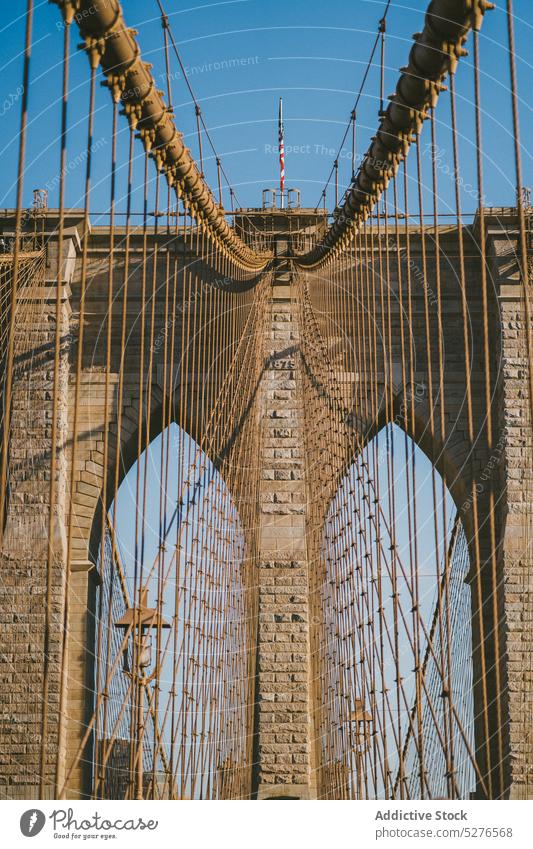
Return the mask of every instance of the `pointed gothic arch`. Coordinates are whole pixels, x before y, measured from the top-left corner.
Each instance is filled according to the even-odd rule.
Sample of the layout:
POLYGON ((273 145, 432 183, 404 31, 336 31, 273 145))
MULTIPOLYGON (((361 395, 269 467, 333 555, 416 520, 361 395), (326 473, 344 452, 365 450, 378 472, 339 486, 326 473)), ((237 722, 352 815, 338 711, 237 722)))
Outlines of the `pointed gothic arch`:
POLYGON ((447 486, 427 456, 395 422, 388 422, 371 437, 345 473, 328 510, 321 541, 322 579, 315 588, 315 623, 320 623, 315 638, 315 669, 322 689, 329 691, 328 707, 315 709, 315 729, 322 782, 336 798, 469 798, 476 785, 472 651, 471 592, 467 583, 470 561, 462 520, 447 486), (428 758, 433 762, 430 776, 425 763, 428 758), (450 693, 446 701, 441 698, 444 689, 450 693))
POLYGON ((251 704, 253 663, 246 646, 252 645, 247 564, 250 554, 236 503, 216 467, 187 432, 173 423, 156 436, 124 476, 107 513, 103 544, 96 559, 100 586, 93 592, 87 639, 94 642, 88 653, 86 724, 93 726, 84 751, 86 794, 112 798, 214 798, 245 792, 250 779, 251 704), (129 631, 119 623, 149 608, 152 621, 142 633, 130 624, 129 631), (143 650, 150 655, 151 673, 141 685, 140 657, 143 650), (139 508, 139 485, 145 496, 139 508), (207 682, 203 668, 212 669, 207 682))

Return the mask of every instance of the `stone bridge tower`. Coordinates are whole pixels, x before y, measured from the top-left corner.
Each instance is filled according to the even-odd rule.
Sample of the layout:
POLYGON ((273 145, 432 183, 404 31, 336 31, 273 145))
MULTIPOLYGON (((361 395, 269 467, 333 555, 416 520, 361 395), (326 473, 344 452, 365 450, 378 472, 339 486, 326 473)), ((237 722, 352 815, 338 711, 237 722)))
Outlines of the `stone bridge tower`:
MULTIPOLYGON (((58 748, 60 769, 66 774, 82 737, 93 705, 94 667, 94 612, 99 583, 94 537, 103 477, 101 432, 106 386, 116 387, 117 371, 106 377, 100 333, 106 307, 104 275, 96 272, 105 255, 106 228, 94 228, 89 239, 89 259, 95 282, 88 293, 81 403, 78 412, 85 439, 74 470, 75 492, 68 492, 71 476, 69 442, 73 418, 73 359, 79 334, 79 287, 84 216, 72 210, 66 220, 63 268, 57 271, 56 213, 49 211, 45 223, 49 238, 43 278, 34 286, 30 280, 19 308, 15 351, 16 369, 10 441, 9 496, 0 552, 2 608, 0 795, 9 798, 34 798, 38 795, 43 645, 48 653, 48 714, 45 768, 49 796, 53 794, 53 776, 58 748), (45 635, 47 523, 42 521, 46 510, 50 466, 52 357, 57 297, 60 301, 61 338, 58 497, 54 542, 56 553, 47 631, 45 635), (66 678, 60 681, 61 640, 67 570, 71 619, 66 678), (66 564, 68 504, 75 500, 74 542, 70 562, 66 564), (62 739, 56 738, 61 691, 68 719, 62 739)), ((309 544, 318 512, 326 513, 328 505, 313 505, 315 467, 309 465, 311 435, 320 441, 320 422, 312 421, 304 397, 303 351, 307 363, 320 354, 319 340, 304 339, 308 316, 299 299, 291 253, 305 249, 307 239, 326 222, 311 210, 275 211, 248 210, 236 224, 244 230, 249 222, 272 239, 275 256, 264 333, 264 367, 260 389, 259 456, 261 483, 258 506, 259 540, 256 704, 254 717, 255 761, 253 794, 258 798, 314 798, 319 741, 314 734, 314 699, 309 594, 309 544)), ((533 742, 531 727, 533 700, 531 625, 533 620, 531 538, 533 460, 527 380, 527 355, 524 345, 524 310, 515 257, 516 221, 513 209, 486 210, 492 286, 489 320, 494 347, 494 412, 498 458, 495 464, 481 436, 475 447, 473 464, 466 461, 471 449, 462 401, 464 390, 451 353, 446 365, 446 412, 453 420, 454 441, 443 449, 427 428, 428 411, 419 407, 419 432, 411 434, 447 479, 457 481, 452 494, 458 507, 465 505, 472 474, 480 484, 489 465, 498 480, 497 517, 498 579, 506 695, 504 723, 506 794, 512 798, 527 798, 532 786, 533 742)), ((451 270, 443 281, 446 350, 453 353, 458 303, 457 281, 452 269, 457 261, 457 229, 445 226, 440 237, 451 270)), ((474 340, 483 320, 479 290, 479 253, 473 236, 469 241, 467 277, 474 340)), ((122 425, 133 447, 140 402, 134 391, 139 381, 133 367, 125 383, 122 425)), ((69 795, 74 798, 90 794, 90 769, 79 767, 72 774, 69 795)), ((473 349, 473 396, 480 412, 483 381, 479 351, 473 349)), ((352 405, 356 375, 341 375, 348 407, 352 405)), ((132 263, 140 263, 140 237, 131 239, 132 263)), ((129 316, 134 319, 140 291, 133 286, 129 316)), ((158 358, 153 363, 155 393, 161 392, 158 358)), ((328 283, 307 277, 312 302, 313 288, 328 283)), ((194 436, 199 424, 193 420, 181 423, 194 436)), ((383 380, 401 381, 398 370, 389 375, 384 368, 383 380)), ((420 250, 415 231, 412 238, 414 259, 420 250)), ((416 311, 422 309, 421 292, 414 293, 416 311)), ((8 213, 3 223, 5 233, 14 219, 8 213)), ((339 475, 348 458, 339 455, 339 475)), ((468 504, 463 516, 468 535, 468 504)), ((162 325, 163 315, 155 314, 156 324, 162 325)))

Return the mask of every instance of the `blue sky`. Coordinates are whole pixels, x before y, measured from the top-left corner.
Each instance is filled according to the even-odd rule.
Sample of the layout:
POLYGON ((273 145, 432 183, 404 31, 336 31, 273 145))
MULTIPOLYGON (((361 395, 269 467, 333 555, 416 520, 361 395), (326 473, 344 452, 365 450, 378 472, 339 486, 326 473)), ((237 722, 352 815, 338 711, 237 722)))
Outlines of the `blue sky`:
MULTIPOLYGON (((277 102, 280 95, 284 98, 287 185, 301 188, 303 206, 317 204, 354 101, 385 4, 382 0, 331 0, 327 4, 314 0, 292 2, 249 0, 191 4, 167 0, 165 5, 184 63, 221 157, 242 205, 259 206, 262 188, 277 185, 277 102)), ((59 10, 46 2, 37 2, 35 11, 25 201, 29 205, 33 187, 49 184, 51 206, 57 205, 58 139, 62 39, 59 10)), ((488 205, 511 204, 515 198, 504 3, 500 1, 496 10, 486 15, 481 35, 486 187, 488 205)), ((24 27, 23 4, 10 4, 0 39, 0 62, 5 100, 0 109, 3 163, 0 204, 13 205, 20 115, 21 51, 24 27)), ((88 62, 82 51, 75 50, 80 38, 72 32, 71 88, 67 194, 68 205, 81 205, 84 168, 78 157, 85 147, 88 88, 88 62)), ((393 0, 389 11, 386 56, 386 95, 394 90, 400 66, 406 64, 412 34, 422 27, 427 0, 393 0)), ((533 183, 533 165, 527 149, 533 125, 531 106, 526 102, 533 78, 528 52, 533 26, 533 9, 529 0, 515 0, 518 63, 525 183, 533 183)), ((127 24, 136 27, 144 59, 154 64, 154 74, 165 89, 162 29, 155 0, 123 0, 127 24)), ((457 83, 462 169, 466 186, 463 192, 464 210, 474 210, 477 201, 467 185, 473 178, 472 56, 460 61, 457 83)), ((92 206, 94 212, 107 209, 111 112, 108 91, 98 88, 94 141, 99 144, 94 171, 92 206)), ((453 212, 453 185, 449 175, 451 140, 449 130, 449 96, 444 94, 438 110, 441 211, 453 212)), ((378 68, 370 73, 358 113, 358 153, 364 152, 378 122, 378 68)), ((177 125, 184 133, 194 155, 198 155, 194 114, 182 75, 173 60, 173 97, 177 125)), ((119 195, 124 196, 126 121, 121 119, 119 195)), ((346 185, 350 168, 348 151, 341 159, 340 183, 346 185)), ((217 186, 213 159, 205 165, 210 184, 217 186)), ((137 149, 139 178, 141 171, 140 142, 137 149)), ((429 178, 430 156, 423 162, 429 178)), ((333 193, 329 193, 328 206, 333 207, 333 193)))

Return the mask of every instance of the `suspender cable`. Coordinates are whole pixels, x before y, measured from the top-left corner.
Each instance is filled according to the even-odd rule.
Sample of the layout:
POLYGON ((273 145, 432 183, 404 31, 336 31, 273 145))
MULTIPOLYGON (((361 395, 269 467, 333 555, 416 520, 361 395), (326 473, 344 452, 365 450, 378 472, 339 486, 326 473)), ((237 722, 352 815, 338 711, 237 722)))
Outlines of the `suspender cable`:
MULTIPOLYGON (((329 254, 345 247, 353 226, 360 226, 365 217, 371 213, 392 176, 396 173, 412 142, 419 134, 430 107, 437 103, 446 75, 454 71, 460 56, 464 54, 463 45, 471 28, 480 26, 486 10, 493 6, 485 0, 475 0, 471 3, 457 5, 454 0, 432 0, 428 8, 424 30, 416 36, 415 43, 410 53, 408 66, 402 71, 394 94, 361 164, 354 183, 346 194, 344 204, 327 232, 312 250, 295 261, 302 267, 310 268, 320 265, 329 254)), ((379 31, 374 46, 375 52, 380 36, 379 31)), ((345 141, 349 129, 348 125, 341 144, 345 141)), ((332 168, 327 185, 333 173, 332 168)))
POLYGON ((356 174, 356 112, 355 108, 352 112, 351 122, 352 120, 352 138, 351 161, 351 165, 352 171, 351 180, 354 181, 356 174))
MULTIPOLYGON (((126 26, 118 0, 109 0, 111 11, 107 4, 95 6, 90 4, 90 0, 80 0, 80 13, 75 18, 92 61, 101 66, 112 87, 118 91, 128 119, 138 129, 146 150, 153 151, 168 183, 178 195, 189 199, 194 216, 204 221, 217 241, 229 251, 243 269, 260 270, 266 266, 267 258, 256 253, 241 240, 227 222, 223 213, 201 175, 169 113, 168 108, 160 94, 149 68, 142 62, 139 47, 131 30, 126 26)), ((65 14, 70 5, 69 0, 54 0, 65 14)), ((204 122, 200 115, 203 130, 216 156, 216 151, 204 122)), ((170 25, 167 31, 174 51, 179 56, 170 25)))
MULTIPOLYGON (((58 243, 54 352, 54 367, 53 394, 55 400, 58 394, 59 382, 61 343, 61 321, 63 270, 63 254, 66 158, 67 150, 70 39, 70 21, 66 20, 64 28, 63 39, 63 55, 62 66, 63 72, 61 106, 61 136, 59 166, 60 183, 59 190, 58 243)), ((64 595, 63 628, 61 652, 61 666, 58 734, 58 749, 55 774, 55 798, 59 798, 62 776, 62 768, 60 754, 64 739, 65 713, 65 702, 67 691, 67 647, 69 583, 70 570, 67 562, 65 569, 64 582, 64 595)), ((50 496, 48 535, 48 557, 47 570, 51 570, 54 557, 53 540, 55 519, 57 450, 58 416, 57 404, 54 400, 52 420, 50 475, 50 496)))
MULTIPOLYGON (((387 0, 383 15, 379 23, 379 28, 372 47, 363 76, 349 120, 337 151, 335 162, 338 161, 351 128, 354 114, 356 111, 362 96, 367 79, 371 69, 376 51, 381 38, 381 28, 385 21, 390 6, 391 0, 387 0)), ((326 193, 332 177, 334 173, 335 165, 333 165, 330 171, 323 190, 321 197, 326 193)), ((320 198, 315 208, 315 212, 320 204, 320 198)))
POLYGON ((384 101, 385 97, 384 94, 385 72, 385 44, 386 22, 386 17, 384 16, 379 23, 379 31, 381 38, 381 50, 380 73, 380 105, 379 112, 380 118, 384 110, 384 101))
POLYGON ((204 172, 203 149, 202 141, 201 118, 201 109, 197 103, 195 106, 195 111, 197 128, 198 148, 199 152, 200 172, 201 177, 204 178, 204 172))

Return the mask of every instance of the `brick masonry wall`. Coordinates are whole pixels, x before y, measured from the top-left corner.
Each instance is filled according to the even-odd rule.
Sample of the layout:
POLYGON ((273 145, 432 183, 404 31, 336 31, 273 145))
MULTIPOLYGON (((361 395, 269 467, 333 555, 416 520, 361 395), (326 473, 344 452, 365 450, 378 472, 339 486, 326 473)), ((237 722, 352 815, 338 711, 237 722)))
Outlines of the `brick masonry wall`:
POLYGON ((504 625, 505 655, 501 678, 508 689, 505 748, 506 752, 507 794, 514 799, 533 799, 533 467, 533 432, 531 426, 525 311, 515 258, 516 243, 501 234, 493 234, 492 243, 493 276, 498 282, 498 313, 495 317, 501 345, 496 407, 499 440, 495 450, 499 475, 496 492, 502 497, 499 506, 500 545, 498 551, 498 572, 503 585, 501 612, 504 625))
MULTIPOLYGON (((310 670, 306 504, 306 465, 303 449, 304 422, 301 398, 298 314, 289 276, 278 275, 274 281, 265 349, 265 370, 262 385, 262 482, 259 507, 260 541, 257 703, 256 718, 256 789, 258 797, 313 795, 314 758, 310 720, 310 670)), ((32 293, 17 325, 18 364, 13 402, 9 509, 0 555, 2 652, 0 658, 0 796, 31 798, 37 796, 44 633, 47 510, 52 400, 52 356, 55 331, 55 292, 42 285, 41 291, 32 293)), ((500 448, 498 497, 500 612, 505 653, 502 680, 508 682, 509 696, 504 715, 508 782, 507 792, 514 798, 533 798, 532 669, 533 578, 531 513, 533 497, 533 469, 523 308, 510 240, 493 234, 493 280, 498 299, 490 339, 501 339, 502 355, 495 405, 496 442, 500 448)), ((89 538, 102 479, 102 427, 105 375, 98 357, 97 332, 105 306, 102 282, 91 289, 84 382, 88 385, 79 419, 85 438, 77 454, 78 474, 71 583, 71 610, 75 619, 69 655, 68 694, 69 725, 60 747, 66 767, 76 751, 91 695, 87 698, 91 610, 94 588, 90 573, 89 538)), ((50 778, 56 756, 59 695, 62 685, 58 676, 63 606, 65 515, 68 506, 69 452, 61 450, 58 459, 59 505, 54 538, 56 558, 53 574, 49 722, 47 765, 50 778)), ((70 336, 76 334, 76 281, 62 292, 62 334, 65 338, 60 375, 60 445, 67 444, 72 425, 73 379, 68 375, 70 336)), ((454 370, 454 345, 447 345, 447 415, 458 422, 449 452, 455 468, 461 467, 467 450, 464 422, 458 419, 465 391, 460 382, 461 362, 454 370)), ((123 436, 135 434, 137 415, 135 357, 125 380, 123 436)), ((475 362, 475 416, 483 413, 483 403, 476 401, 483 384, 479 356, 475 362)), ((473 462, 473 473, 481 476, 490 459, 481 444, 473 462)), ((457 305, 455 296, 445 306, 452 318, 446 330, 450 338, 456 336, 457 305)), ((475 257, 468 272, 471 287, 479 292, 475 257)), ((115 415, 116 374, 110 376, 111 415, 115 415)), ((428 420, 424 400, 418 404, 421 422, 428 420)), ((459 504, 468 490, 467 482, 454 496, 459 504)), ((76 775, 73 796, 82 788, 84 777, 76 775)), ((455 283, 451 277, 442 284, 448 292, 455 283)), ((420 321, 413 328, 419 341, 422 333, 420 321)), ((136 292, 132 297, 132 317, 137 309, 136 292)), ((479 321, 479 308, 474 306, 474 323, 479 321)))
POLYGON ((281 285, 274 281, 270 321, 266 343, 266 366, 263 380, 262 473, 260 500, 260 559, 259 582, 257 745, 257 798, 291 797, 306 798, 312 795, 309 684, 309 633, 308 582, 306 549, 305 462, 303 454, 303 416, 299 385, 300 361, 298 327, 289 284, 281 285))
MULTIPOLYGON (((48 719, 44 766, 46 795, 52 796, 57 744, 58 711, 61 683, 59 677, 64 602, 65 548, 65 457, 60 447, 56 471, 56 514, 53 530, 54 555, 52 565, 49 631, 46 635, 46 616, 50 459, 57 288, 47 286, 40 273, 28 287, 21 290, 17 315, 14 349, 14 372, 10 443, 9 488, 5 529, 0 552, 1 650, 0 659, 0 798, 33 798, 39 795, 43 677, 47 675, 49 683, 47 705, 48 719), (44 663, 46 647, 49 665, 44 663)), ((69 291, 66 285, 60 294, 61 348, 58 395, 58 446, 64 446, 67 419, 69 291)))

